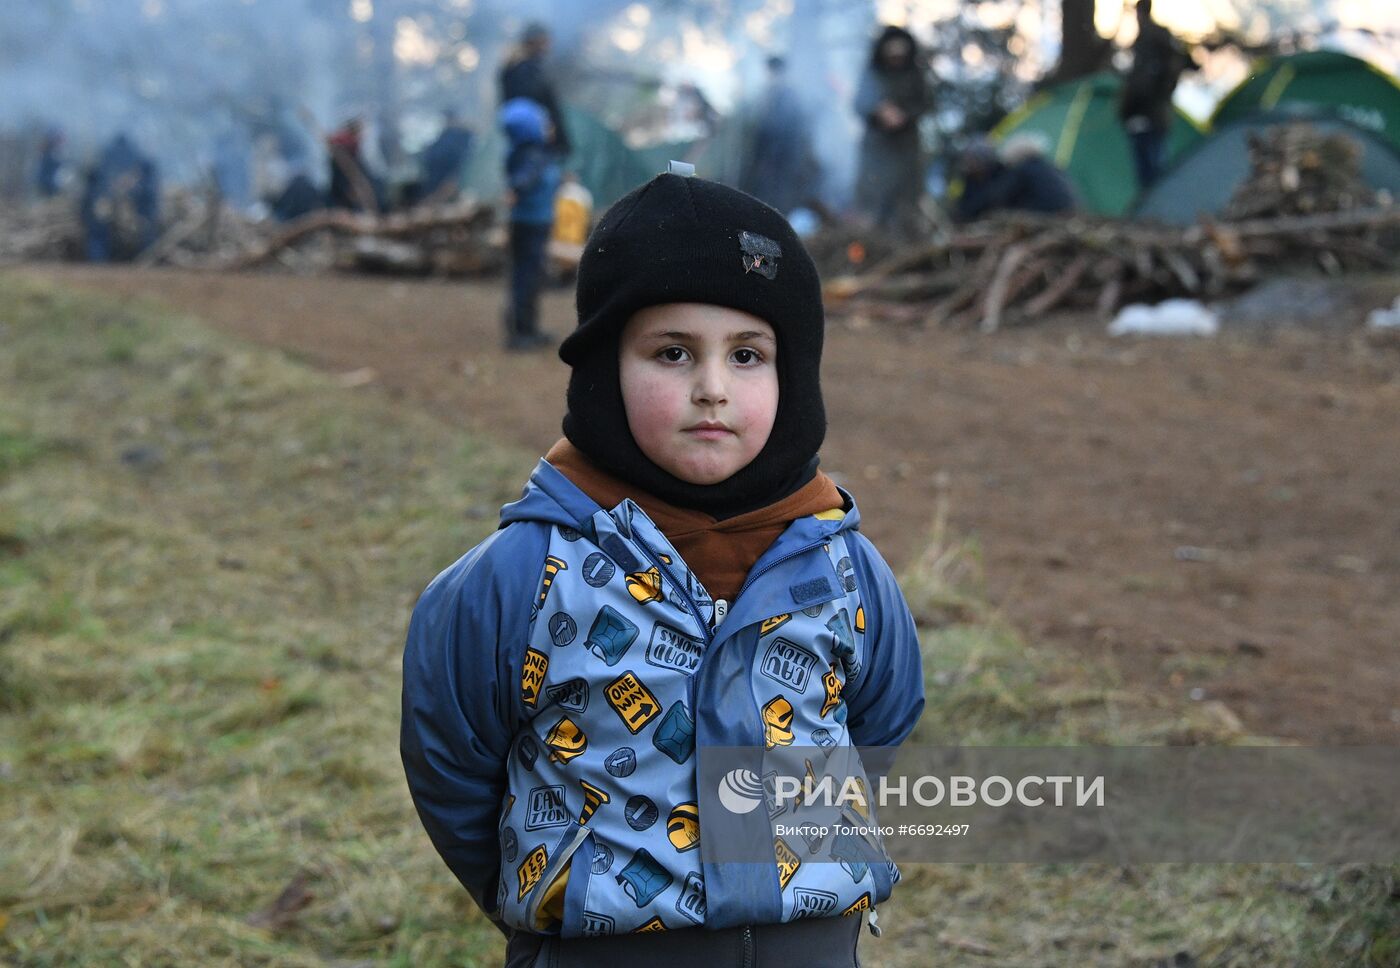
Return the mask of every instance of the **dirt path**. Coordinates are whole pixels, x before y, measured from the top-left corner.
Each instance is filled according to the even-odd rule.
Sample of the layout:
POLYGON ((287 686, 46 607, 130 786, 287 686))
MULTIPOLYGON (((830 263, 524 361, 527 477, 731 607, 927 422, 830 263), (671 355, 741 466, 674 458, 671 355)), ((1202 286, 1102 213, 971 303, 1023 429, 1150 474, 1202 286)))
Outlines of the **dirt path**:
MULTIPOLYGON (((1346 335, 1125 345, 1062 323, 989 337, 933 331, 915 334, 836 321, 830 328, 824 383, 831 423, 823 464, 856 491, 867 532, 897 565, 910 560, 926 536, 941 487, 948 496, 954 530, 978 539, 994 600, 1035 639, 1120 668, 1131 688, 1221 699, 1255 731, 1321 743, 1400 742, 1400 352, 1368 350, 1346 335)), ((482 285, 62 267, 31 271, 114 294, 156 296, 238 334, 283 347, 333 371, 373 366, 384 386, 453 420, 538 451, 557 439, 566 370, 552 355, 506 357, 498 347, 499 289, 482 285)), ((560 292, 547 299, 546 325, 560 335, 572 326, 570 295, 560 292)))

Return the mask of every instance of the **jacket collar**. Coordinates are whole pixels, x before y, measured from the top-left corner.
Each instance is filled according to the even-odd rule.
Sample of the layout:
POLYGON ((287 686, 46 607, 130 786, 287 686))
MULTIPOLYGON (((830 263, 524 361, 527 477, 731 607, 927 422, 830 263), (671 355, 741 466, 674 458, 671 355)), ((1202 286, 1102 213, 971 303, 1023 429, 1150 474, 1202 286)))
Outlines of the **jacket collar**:
MULTIPOLYGON (((598 504, 549 463, 542 458, 537 464, 519 499, 502 507, 499 528, 521 520, 533 520, 571 527, 586 534, 592 534, 592 518, 601 509, 598 504)), ((781 555, 789 553, 794 545, 817 543, 833 534, 858 528, 860 520, 859 512, 852 495, 843 488, 838 488, 847 508, 840 516, 808 516, 795 520, 768 551, 759 560, 760 565, 777 551, 781 555)), ((606 510, 616 518, 620 516, 621 503, 615 508, 606 510)))
MULTIPOLYGON (((840 490, 848 509, 844 513, 805 517, 794 520, 752 567, 750 583, 761 574, 762 585, 755 594, 742 594, 715 634, 719 638, 728 630, 742 628, 771 617, 818 605, 844 595, 850 574, 842 574, 823 549, 834 536, 857 528, 860 516, 850 493, 840 490)), ((628 568, 638 566, 622 538, 638 541, 628 516, 645 515, 641 508, 628 500, 606 511, 548 462, 540 460, 520 499, 502 508, 501 527, 517 521, 533 520, 576 529, 628 568)))

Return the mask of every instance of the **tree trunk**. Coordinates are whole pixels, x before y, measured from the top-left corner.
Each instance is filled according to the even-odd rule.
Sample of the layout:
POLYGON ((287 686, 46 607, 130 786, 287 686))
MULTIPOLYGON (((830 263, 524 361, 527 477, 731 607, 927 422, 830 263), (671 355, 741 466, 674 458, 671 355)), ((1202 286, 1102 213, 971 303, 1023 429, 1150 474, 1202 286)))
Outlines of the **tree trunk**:
POLYGON ((1062 0, 1062 46, 1060 62, 1046 81, 1062 83, 1099 71, 1107 66, 1112 54, 1112 42, 1098 34, 1095 22, 1095 0, 1062 0))

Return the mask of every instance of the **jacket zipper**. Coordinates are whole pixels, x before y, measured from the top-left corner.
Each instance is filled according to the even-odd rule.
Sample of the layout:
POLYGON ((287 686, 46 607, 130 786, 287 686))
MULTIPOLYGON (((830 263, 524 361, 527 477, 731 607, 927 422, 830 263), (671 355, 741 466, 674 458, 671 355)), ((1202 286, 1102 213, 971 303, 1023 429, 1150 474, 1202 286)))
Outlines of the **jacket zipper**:
POLYGON ((700 630, 707 647, 712 643, 713 637, 697 606, 686 590, 684 585, 676 580, 668 568, 641 539, 634 542, 654 568, 657 568, 659 574, 663 575, 677 591, 687 610, 695 621, 697 626, 700 630))
POLYGON ((791 559, 808 552, 826 543, 826 538, 819 542, 814 542, 803 546, 767 564, 761 572, 750 572, 735 598, 736 603, 741 596, 743 592, 752 584, 756 577, 791 559))
POLYGON ((689 713, 694 718, 696 681, 700 666, 713 645, 714 640, 711 628, 704 620, 697 605, 691 597, 683 584, 677 581, 667 567, 642 540, 638 539, 634 543, 642 551, 643 555, 674 588, 700 631, 705 647, 695 669, 688 678, 686 685, 686 700, 689 713))
MULTIPOLYGON (((697 606, 682 583, 677 581, 667 567, 641 539, 633 541, 650 564, 669 580, 700 630, 705 644, 705 649, 695 670, 690 676, 687 685, 687 703, 692 715, 695 708, 695 692, 699 671, 709 654, 715 641, 712 629, 703 619, 697 606)), ((829 538, 824 538, 820 541, 812 542, 794 550, 769 563, 760 571, 751 571, 735 597, 735 603, 758 577, 782 563, 806 553, 826 543, 829 538)), ((724 617, 716 606, 714 628, 718 627, 724 617)), ((761 720, 761 714, 755 697, 754 704, 761 720)), ((723 613, 729 612, 727 606, 723 613)))
POLYGON ((754 962, 753 958, 754 954, 753 937, 752 927, 746 925, 743 929, 742 936, 742 968, 753 968, 754 962))

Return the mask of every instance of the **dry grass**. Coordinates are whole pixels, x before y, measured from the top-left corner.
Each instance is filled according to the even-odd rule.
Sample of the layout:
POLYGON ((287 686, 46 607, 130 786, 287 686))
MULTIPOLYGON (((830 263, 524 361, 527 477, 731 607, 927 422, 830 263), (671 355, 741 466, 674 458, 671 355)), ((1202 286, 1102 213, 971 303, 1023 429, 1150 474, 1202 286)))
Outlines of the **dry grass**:
MULTIPOLYGON (((494 526, 495 507, 513 495, 534 458, 477 442, 382 398, 154 310, 137 312, 0 277, 0 614, 0 962, 18 965, 482 965, 499 963, 501 945, 429 848, 403 788, 396 751, 398 659, 408 608, 428 577, 494 526)), ((915 868, 883 917, 886 939, 864 950, 867 965, 1149 965, 1182 949, 1212 965, 1383 965, 1400 963, 1394 873, 1375 869, 943 866, 915 868)), ((918 741, 1017 744, 1239 738, 1122 691, 1115 683, 1026 646, 982 602, 975 548, 952 540, 938 523, 928 554, 905 579, 924 624, 930 707, 918 741)))
POLYGON ((0 842, 0 910, 8 923, 0 937, 0 961, 29 965, 161 964, 493 963, 500 947, 426 843, 404 790, 396 750, 398 658, 408 609, 427 578, 494 526, 493 509, 511 494, 528 459, 471 445, 449 428, 396 408, 370 391, 345 389, 273 354, 219 339, 189 322, 122 310, 5 280, 0 386, 0 842), (249 924, 302 871, 313 901, 264 928, 249 924))

